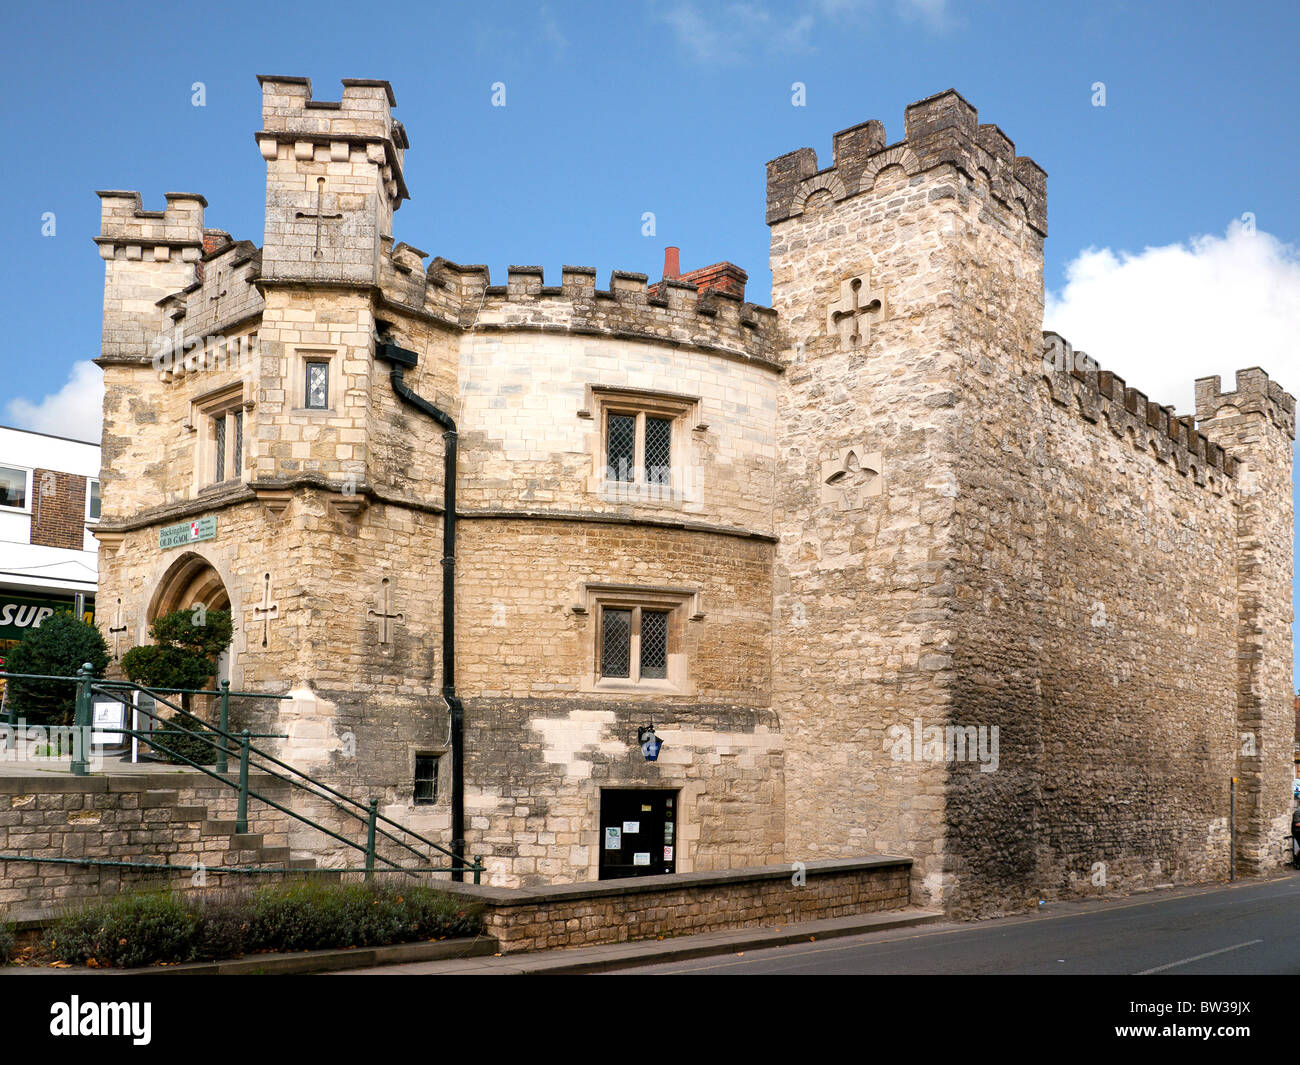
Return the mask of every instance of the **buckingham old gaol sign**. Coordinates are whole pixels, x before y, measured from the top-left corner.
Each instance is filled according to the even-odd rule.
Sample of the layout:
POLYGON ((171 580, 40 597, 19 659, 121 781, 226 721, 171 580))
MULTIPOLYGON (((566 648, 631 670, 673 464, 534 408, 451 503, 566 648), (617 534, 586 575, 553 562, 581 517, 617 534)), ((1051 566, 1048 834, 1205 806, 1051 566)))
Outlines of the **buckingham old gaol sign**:
POLYGON ((214 539, 217 533, 217 519, 214 515, 193 521, 165 527, 159 530, 159 549, 166 549, 200 541, 214 539))

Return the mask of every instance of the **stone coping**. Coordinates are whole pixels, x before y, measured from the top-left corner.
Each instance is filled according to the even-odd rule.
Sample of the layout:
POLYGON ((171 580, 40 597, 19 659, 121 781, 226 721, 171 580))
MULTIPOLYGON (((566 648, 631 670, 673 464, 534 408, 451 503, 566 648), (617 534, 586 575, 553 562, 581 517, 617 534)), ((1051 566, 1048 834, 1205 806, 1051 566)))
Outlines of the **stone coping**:
MULTIPOLYGON (((551 885, 523 889, 505 888, 450 882, 437 884, 440 890, 474 899, 497 909, 519 906, 542 905, 596 898, 604 898, 727 886, 736 884, 780 880, 790 877, 792 873, 791 862, 773 865, 627 878, 612 880, 551 885)), ((808 878, 912 865, 911 858, 885 855, 868 855, 852 858, 819 860, 801 863, 808 878)))
MULTIPOLYGON (((173 766, 150 768, 138 766, 127 772, 99 771, 86 776, 75 776, 66 770, 36 769, 29 764, 0 762, 0 794, 59 793, 114 793, 140 791, 161 791, 205 785, 235 794, 238 775, 237 766, 223 778, 228 784, 197 770, 173 766)), ((261 787, 278 780, 265 772, 249 771, 249 781, 261 787)))

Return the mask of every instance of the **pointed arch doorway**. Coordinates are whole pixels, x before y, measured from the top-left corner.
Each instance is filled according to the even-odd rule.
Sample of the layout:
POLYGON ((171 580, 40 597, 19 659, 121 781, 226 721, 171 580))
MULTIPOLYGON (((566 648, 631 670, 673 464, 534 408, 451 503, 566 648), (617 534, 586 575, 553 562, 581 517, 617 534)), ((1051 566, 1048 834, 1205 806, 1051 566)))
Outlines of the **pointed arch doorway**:
MULTIPOLYGON (((147 613, 147 623, 151 624, 159 617, 178 610, 191 609, 201 604, 207 610, 231 610, 231 602, 229 594, 219 573, 205 558, 193 552, 186 552, 167 569, 153 595, 147 613)), ((230 680, 231 651, 228 647, 218 660, 214 687, 222 680, 230 680)))

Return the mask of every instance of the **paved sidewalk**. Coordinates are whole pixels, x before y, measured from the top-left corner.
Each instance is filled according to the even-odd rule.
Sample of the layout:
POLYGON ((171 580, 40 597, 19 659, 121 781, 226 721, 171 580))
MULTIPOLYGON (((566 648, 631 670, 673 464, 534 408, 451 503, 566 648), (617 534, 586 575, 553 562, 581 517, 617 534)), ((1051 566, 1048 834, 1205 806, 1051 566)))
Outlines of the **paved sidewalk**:
POLYGON ((638 941, 533 953, 440 961, 407 963, 338 972, 327 975, 479 975, 582 974, 712 956, 804 942, 912 927, 939 922, 944 915, 934 910, 910 909, 897 911, 797 923, 782 926, 768 925, 650 941, 638 941))

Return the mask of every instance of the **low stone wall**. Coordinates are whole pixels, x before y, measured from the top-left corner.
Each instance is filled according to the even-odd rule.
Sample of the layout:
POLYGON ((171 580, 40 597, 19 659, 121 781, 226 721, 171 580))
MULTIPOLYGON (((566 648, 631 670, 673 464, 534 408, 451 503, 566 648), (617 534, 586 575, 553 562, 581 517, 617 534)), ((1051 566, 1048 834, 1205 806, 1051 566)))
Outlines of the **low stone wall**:
MULTIPOLYGON (((248 835, 235 835, 236 792, 196 772, 155 772, 78 777, 51 773, 0 775, 0 852, 29 858, 90 859, 179 865, 177 872, 56 863, 0 860, 0 911, 11 919, 49 915, 64 903, 107 899, 125 889, 164 886, 180 889, 226 886, 247 881, 247 876, 211 872, 195 877, 196 862, 206 867, 288 862, 288 817, 263 804, 250 802, 248 835)), ((250 787, 279 801, 284 786, 260 774, 250 775, 250 787)))
POLYGON ((448 891, 485 907, 485 932, 499 940, 503 954, 690 934, 762 924, 780 924, 900 909, 909 905, 910 858, 871 856, 804 863, 798 876, 790 864, 563 885, 520 890, 447 883, 448 891))

